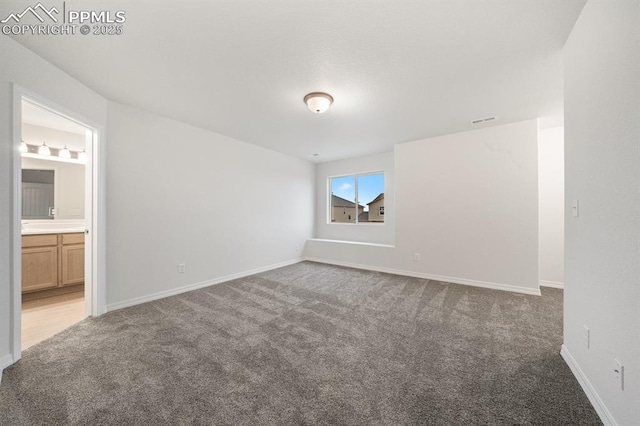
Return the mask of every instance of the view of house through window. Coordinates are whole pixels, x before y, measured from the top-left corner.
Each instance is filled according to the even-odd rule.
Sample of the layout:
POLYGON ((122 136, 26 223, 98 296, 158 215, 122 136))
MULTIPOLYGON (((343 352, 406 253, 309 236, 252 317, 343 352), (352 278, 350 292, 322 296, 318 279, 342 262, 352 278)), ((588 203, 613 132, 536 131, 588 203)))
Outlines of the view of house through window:
POLYGON ((331 178, 329 182, 331 191, 330 198, 330 216, 331 223, 384 223, 384 173, 380 173, 358 174, 331 178))

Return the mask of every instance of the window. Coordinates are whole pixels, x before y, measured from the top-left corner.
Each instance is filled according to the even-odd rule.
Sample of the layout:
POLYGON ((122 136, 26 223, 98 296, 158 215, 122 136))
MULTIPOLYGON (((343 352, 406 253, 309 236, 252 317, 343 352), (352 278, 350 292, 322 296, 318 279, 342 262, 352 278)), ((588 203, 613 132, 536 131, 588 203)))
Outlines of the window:
POLYGON ((384 223, 384 172, 377 173, 359 174, 330 178, 329 182, 330 190, 330 223, 384 223))

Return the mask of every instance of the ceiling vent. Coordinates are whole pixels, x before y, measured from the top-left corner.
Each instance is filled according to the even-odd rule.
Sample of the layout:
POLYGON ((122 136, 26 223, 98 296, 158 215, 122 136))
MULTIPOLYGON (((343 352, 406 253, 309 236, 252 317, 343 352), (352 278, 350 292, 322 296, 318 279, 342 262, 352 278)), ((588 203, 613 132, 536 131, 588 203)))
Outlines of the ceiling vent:
POLYGON ((471 124, 474 125, 494 121, 498 119, 498 116, 492 116, 490 117, 489 117, 478 119, 471 120, 471 124))

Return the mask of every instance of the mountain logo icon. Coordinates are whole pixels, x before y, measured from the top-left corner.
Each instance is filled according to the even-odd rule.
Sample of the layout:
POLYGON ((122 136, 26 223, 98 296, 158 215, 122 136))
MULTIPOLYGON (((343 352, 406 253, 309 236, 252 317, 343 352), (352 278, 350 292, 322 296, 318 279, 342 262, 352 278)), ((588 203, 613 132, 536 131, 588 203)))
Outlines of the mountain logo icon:
POLYGON ((29 13, 36 17, 41 23, 45 23, 45 18, 48 17, 56 23, 58 22, 57 18, 52 14, 59 14, 59 10, 55 7, 48 9, 39 2, 36 6, 28 6, 23 12, 16 14, 12 13, 3 20, 0 23, 5 24, 12 20, 16 21, 14 23, 19 23, 22 18, 29 13))

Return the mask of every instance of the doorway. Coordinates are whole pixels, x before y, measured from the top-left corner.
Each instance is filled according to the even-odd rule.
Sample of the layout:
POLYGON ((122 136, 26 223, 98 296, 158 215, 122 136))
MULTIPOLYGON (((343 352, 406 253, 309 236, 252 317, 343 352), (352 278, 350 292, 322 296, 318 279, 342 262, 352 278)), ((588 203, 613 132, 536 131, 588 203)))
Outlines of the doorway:
POLYGON ((104 292, 98 290, 99 285, 104 285, 100 275, 99 260, 105 258, 99 244, 98 224, 103 219, 98 167, 101 128, 82 119, 80 115, 62 108, 14 85, 14 137, 17 147, 14 165, 14 219, 12 308, 12 350, 14 362, 20 359, 22 351, 88 317, 103 314, 97 297, 104 292))

